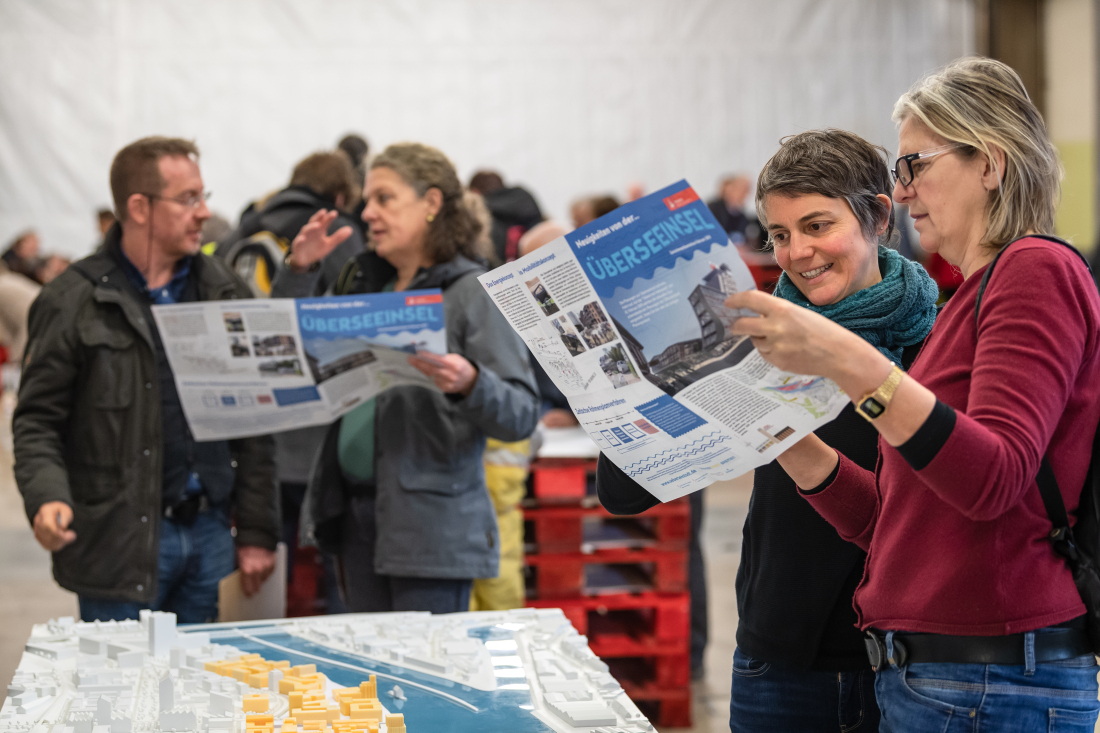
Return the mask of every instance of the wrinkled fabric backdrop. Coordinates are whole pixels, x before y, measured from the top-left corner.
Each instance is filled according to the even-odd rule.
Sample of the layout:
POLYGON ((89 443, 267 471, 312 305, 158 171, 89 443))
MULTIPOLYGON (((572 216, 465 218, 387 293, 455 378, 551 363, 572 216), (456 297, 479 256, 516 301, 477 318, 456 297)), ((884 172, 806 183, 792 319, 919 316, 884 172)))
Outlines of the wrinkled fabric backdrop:
POLYGON ((196 140, 212 209, 233 221, 253 197, 286 184, 295 161, 353 131, 365 134, 375 153, 391 142, 414 140, 437 146, 452 158, 464 180, 479 167, 491 167, 535 192, 546 214, 567 221, 569 202, 579 195, 608 191, 621 196, 629 182, 641 181, 649 191, 685 177, 706 197, 713 193, 719 176, 736 171, 758 172, 784 135, 824 126, 850 129, 894 152, 897 136, 889 115, 898 96, 920 75, 972 50, 972 0, 281 0, 0 0, 0 246, 25 227, 38 228, 46 252, 86 255, 95 241, 93 209, 110 203, 107 169, 117 148, 143 135, 164 134, 196 140))

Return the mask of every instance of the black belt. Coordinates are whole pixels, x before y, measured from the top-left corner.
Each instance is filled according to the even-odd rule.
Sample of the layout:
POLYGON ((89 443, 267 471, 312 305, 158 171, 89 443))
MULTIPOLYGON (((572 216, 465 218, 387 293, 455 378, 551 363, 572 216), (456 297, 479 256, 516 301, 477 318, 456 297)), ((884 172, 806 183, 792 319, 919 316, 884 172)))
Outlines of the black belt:
POLYGON ((190 526, 195 522, 199 514, 210 509, 210 503, 205 493, 197 495, 192 495, 177 504, 165 507, 164 512, 165 517, 185 526, 190 526))
MULTIPOLYGON (((1025 665, 1025 633, 1003 636, 959 636, 932 634, 895 633, 893 637, 894 657, 888 657, 884 632, 872 629, 867 632, 865 642, 871 666, 877 671, 890 665, 900 666, 916 663, 939 663, 1025 665)), ((1034 650, 1036 663, 1068 659, 1091 654, 1092 651, 1086 631, 1074 628, 1057 628, 1035 633, 1034 650)))

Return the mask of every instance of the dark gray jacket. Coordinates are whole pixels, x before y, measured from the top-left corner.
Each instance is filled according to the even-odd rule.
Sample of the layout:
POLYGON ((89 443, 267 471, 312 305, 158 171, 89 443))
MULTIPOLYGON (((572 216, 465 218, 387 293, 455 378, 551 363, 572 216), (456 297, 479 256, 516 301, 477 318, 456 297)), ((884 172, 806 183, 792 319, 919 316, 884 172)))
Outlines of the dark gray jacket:
MULTIPOLYGON (((524 345, 476 279, 485 268, 460 256, 449 262, 420 270, 408 289, 443 288, 448 352, 461 354, 478 368, 479 374, 472 393, 464 398, 417 387, 395 387, 377 395, 375 465, 377 538, 374 569, 378 574, 411 577, 470 579, 498 575, 499 537, 494 510, 485 483, 483 456, 486 436, 512 442, 530 436, 537 422, 537 392, 524 345)), ((303 539, 334 553, 339 550, 341 518, 346 509, 349 489, 340 470, 337 453, 339 421, 330 428, 315 464, 303 510, 303 539)), ((378 292, 394 275, 394 268, 370 251, 355 259, 337 285, 337 293, 378 292)))
MULTIPOLYGON (((159 381, 150 324, 113 253, 117 249, 118 227, 109 234, 105 250, 74 264, 42 290, 29 314, 29 336, 13 425, 16 480, 31 523, 42 504, 62 500, 73 508, 77 540, 53 555, 53 573, 59 585, 76 593, 109 600, 151 602, 157 595, 163 437, 159 381)), ((280 532, 271 438, 267 436, 230 441, 234 481, 223 488, 230 496, 210 496, 212 503, 235 502, 238 544, 274 549, 280 532)), ((251 297, 248 287, 220 261, 199 254, 191 265, 200 301, 251 297)))

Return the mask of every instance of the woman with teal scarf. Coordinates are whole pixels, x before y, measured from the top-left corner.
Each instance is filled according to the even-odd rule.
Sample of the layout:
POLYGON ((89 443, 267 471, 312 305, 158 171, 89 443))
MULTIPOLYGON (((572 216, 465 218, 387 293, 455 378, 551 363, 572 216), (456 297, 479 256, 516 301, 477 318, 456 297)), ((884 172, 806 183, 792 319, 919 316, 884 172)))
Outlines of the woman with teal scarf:
MULTIPOLYGON (((776 461, 756 470, 736 584, 739 616, 731 693, 731 732, 801 731, 872 732, 878 729, 879 711, 875 702, 874 679, 852 604, 853 593, 863 574, 865 553, 847 542, 799 496, 797 487, 776 461)), ((938 289, 923 268, 884 246, 893 232, 890 195, 892 187, 883 149, 843 130, 810 131, 786 139, 758 177, 757 208, 783 273, 774 294, 818 313, 858 334, 903 368, 911 362, 935 320, 938 289)), ((815 433, 861 466, 873 468, 877 458, 877 431, 849 405, 839 417, 815 433)), ((602 502, 612 513, 639 513, 659 502, 602 456, 596 485, 602 502)))

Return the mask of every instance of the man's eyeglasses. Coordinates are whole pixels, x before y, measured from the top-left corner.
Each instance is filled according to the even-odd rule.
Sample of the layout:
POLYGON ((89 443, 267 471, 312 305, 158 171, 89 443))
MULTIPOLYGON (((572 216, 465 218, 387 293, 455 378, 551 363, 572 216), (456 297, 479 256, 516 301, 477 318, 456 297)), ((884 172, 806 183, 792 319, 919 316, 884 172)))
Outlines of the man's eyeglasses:
POLYGON ((150 199, 158 199, 178 203, 193 209, 199 208, 204 202, 208 201, 212 194, 210 190, 180 198, 167 197, 156 194, 144 193, 143 195, 150 199))
POLYGON ((915 170, 913 164, 917 161, 924 161, 950 151, 968 146, 961 143, 955 143, 942 146, 899 157, 896 161, 895 166, 891 172, 895 181, 903 186, 909 186, 913 181, 915 176, 923 166, 918 166, 915 170))

